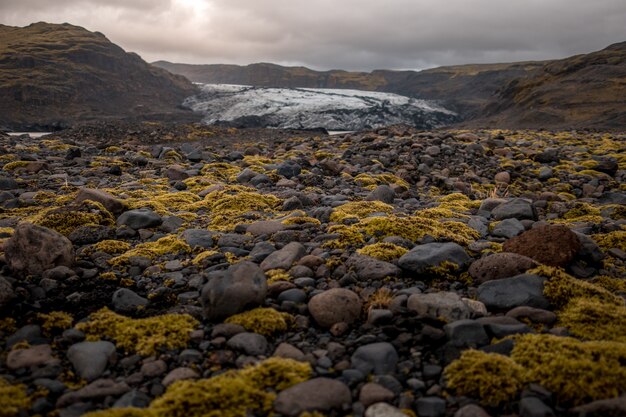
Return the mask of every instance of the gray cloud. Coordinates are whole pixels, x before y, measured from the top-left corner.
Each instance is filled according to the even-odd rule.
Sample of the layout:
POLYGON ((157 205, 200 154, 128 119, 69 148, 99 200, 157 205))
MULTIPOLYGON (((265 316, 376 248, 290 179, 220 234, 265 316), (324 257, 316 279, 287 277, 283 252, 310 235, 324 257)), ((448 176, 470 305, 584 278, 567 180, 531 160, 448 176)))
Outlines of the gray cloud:
POLYGON ((38 21, 67 22, 102 32, 126 50, 137 52, 148 61, 160 59, 192 63, 234 63, 271 62, 307 66, 317 69, 333 69, 370 70, 380 68, 413 69, 452 64, 549 59, 593 51, 626 39, 626 2, 619 0, 574 1, 568 0, 394 0, 315 0, 54 0, 0 0, 1 23, 20 26, 38 21))

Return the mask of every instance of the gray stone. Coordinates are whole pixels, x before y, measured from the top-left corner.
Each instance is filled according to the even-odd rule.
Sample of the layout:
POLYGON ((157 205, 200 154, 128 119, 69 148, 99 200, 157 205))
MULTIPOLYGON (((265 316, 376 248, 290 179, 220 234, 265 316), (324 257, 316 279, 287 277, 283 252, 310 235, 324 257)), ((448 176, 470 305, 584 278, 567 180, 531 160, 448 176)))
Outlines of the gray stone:
POLYGON ((284 201, 283 203, 282 210, 285 211, 290 211, 300 209, 304 206, 302 200, 296 196, 292 196, 284 201))
POLYGON ((127 383, 123 382, 116 382, 110 379, 99 379, 76 391, 71 391, 63 395, 57 400, 56 405, 57 408, 63 408, 79 402, 86 402, 111 396, 115 397, 120 396, 131 390, 127 383))
POLYGON ((181 237, 187 244, 193 248, 199 247, 201 248, 208 249, 212 248, 214 244, 213 237, 213 233, 207 230, 203 229, 186 229, 181 235, 181 237))
POLYGON ((444 262, 449 262, 455 264, 461 269, 468 265, 471 261, 470 257, 460 245, 452 242, 444 243, 430 243, 417 246, 408 252, 399 259, 398 264, 401 268, 419 274, 427 273, 430 268, 436 268, 444 262))
POLYGON ((354 353, 351 358, 352 366, 365 374, 372 372, 377 375, 389 374, 395 372, 396 367, 398 360, 398 355, 395 348, 390 343, 384 342, 378 342, 360 346, 354 353))
POLYGON ((18 188, 19 187, 18 183, 14 179, 5 177, 0 177, 0 190, 13 190, 18 188))
POLYGON ((491 235, 495 237, 510 238, 517 236, 525 230, 524 226, 518 219, 514 218, 508 218, 497 223, 491 232, 491 235))
POLYGON ((116 351, 115 345, 107 341, 97 341, 95 342, 83 342, 72 345, 68 350, 67 357, 72 364, 76 372, 79 377, 88 381, 92 381, 100 377, 113 357, 116 351))
POLYGON ((488 255, 472 263, 468 271, 476 283, 480 284, 488 281, 516 276, 538 265, 535 261, 525 256, 514 253, 503 252, 488 255))
POLYGON ((305 360, 305 356, 303 352, 299 349, 288 343, 284 342, 280 343, 274 352, 273 356, 287 358, 296 360, 301 361, 305 360))
POLYGON ((453 292, 437 292, 439 293, 417 294, 413 294, 408 298, 407 305, 408 309, 417 313, 418 317, 425 318, 437 319, 441 318, 449 322, 470 318, 471 311, 467 304, 463 301, 459 295, 453 292))
POLYGON ((39 325, 25 325, 16 331, 13 335, 9 336, 6 342, 6 346, 9 350, 13 345, 22 341, 27 341, 29 344, 33 344, 42 339, 41 333, 41 329, 39 325))
POLYGON ((489 232, 487 224, 485 224, 489 221, 485 218, 480 216, 471 216, 467 224, 470 227, 480 233, 481 237, 483 237, 487 236, 489 232))
POLYGON ((195 379, 199 377, 199 374, 194 370, 190 368, 186 367, 180 367, 172 370, 163 378, 162 382, 163 386, 167 387, 177 381, 182 380, 191 379, 195 379))
POLYGON ((417 414, 421 417, 441 417, 445 415, 446 407, 446 403, 444 399, 439 397, 421 397, 416 402, 416 406, 417 414))
POLYGON ((330 411, 334 409, 341 409, 349 407, 352 401, 350 390, 343 382, 328 378, 315 378, 310 380, 297 384, 280 392, 277 397, 274 403, 274 408, 278 413, 293 417, 298 416, 304 412, 309 411, 330 411))
POLYGON ((473 404, 469 404, 460 408, 454 415, 454 417, 491 417, 483 408, 477 405, 473 404))
POLYGON ((172 233, 178 231, 182 227, 185 222, 183 218, 176 216, 167 216, 162 218, 162 223, 159 227, 159 230, 163 231, 167 233, 172 233))
POLYGON ((520 334, 535 333, 532 329, 525 324, 521 323, 517 324, 510 324, 488 323, 484 327, 487 332, 492 338, 501 339, 507 336, 516 334, 520 334))
POLYGON ((343 322, 350 324, 357 320, 361 314, 362 302, 357 294, 347 289, 341 288, 334 288, 325 291, 312 297, 308 304, 309 312, 320 326, 328 328, 337 323, 343 322))
POLYGON ((128 392, 121 397, 113 404, 113 408, 125 408, 129 407, 140 408, 147 408, 152 399, 148 395, 141 391, 135 389, 128 392))
POLYGON ((126 313, 130 313, 135 312, 137 308, 142 307, 148 305, 149 301, 145 298, 140 296, 133 291, 129 289, 125 288, 120 288, 113 293, 112 299, 112 303, 113 309, 117 312, 126 313))
POLYGON ((294 263, 305 255, 306 251, 305 247, 301 243, 295 242, 290 242, 281 249, 269 255, 261 262, 260 266, 263 271, 266 271, 274 269, 283 269, 288 270, 294 263))
POLYGON ((550 326, 556 323, 557 318, 556 314, 551 311, 547 310, 541 309, 525 306, 520 306, 508 311, 506 314, 507 317, 511 317, 520 320, 530 320, 531 322, 544 324, 550 326))
POLYGON ((493 217, 497 220, 502 220, 510 218, 515 218, 519 220, 526 219, 533 220, 537 219, 536 213, 531 203, 521 198, 515 198, 507 202, 498 205, 492 212, 493 217))
POLYGON ((156 359, 158 360, 153 360, 147 361, 141 365, 140 371, 143 375, 147 377, 152 378, 159 376, 167 372, 168 368, 166 362, 160 359, 156 359))
POLYGON ((5 306, 7 304, 13 299, 15 298, 15 293, 11 285, 4 277, 0 276, 0 308, 5 306))
POLYGON ((272 243, 265 241, 261 241, 256 244, 251 251, 248 256, 252 262, 258 263, 262 262, 265 258, 277 250, 272 243))
POLYGON ((539 180, 544 181, 548 180, 548 179, 552 178, 553 174, 553 170, 551 168, 547 167, 542 167, 539 172, 538 175, 539 180))
POLYGON ((519 413, 520 417, 551 417, 555 416, 554 411, 540 400, 539 398, 535 397, 525 397, 520 400, 519 408, 520 412, 519 413))
POLYGON ((507 200, 506 199, 498 198, 487 198, 482 201, 480 206, 479 208, 479 212, 490 212, 497 207, 502 204, 507 202, 507 200))
POLYGON ((259 221, 251 224, 247 227, 246 232, 250 233, 255 236, 266 235, 271 235, 275 233, 286 229, 285 225, 278 221, 267 220, 265 221, 259 221))
POLYGON ((220 320, 243 311, 248 308, 257 306, 263 303, 267 294, 267 282, 264 274, 255 263, 244 261, 230 266, 226 271, 218 271, 210 274, 208 283, 203 288, 201 294, 201 301, 203 306, 204 316, 207 320, 220 320))
POLYGON ((389 204, 393 204, 395 196, 395 192, 390 186, 386 185, 379 185, 373 190, 369 193, 365 200, 368 201, 380 201, 389 204))
POLYGON ((615 398, 594 401, 571 409, 572 414, 579 417, 622 417, 626 415, 626 396, 622 396, 615 398))
POLYGON ((600 248, 594 240, 590 237, 584 234, 574 231, 580 242, 581 246, 579 250, 577 255, 585 258, 589 260, 593 263, 597 264, 603 260, 605 256, 600 248))
POLYGON ((238 350, 252 356, 265 355, 268 349, 268 343, 266 338, 262 335, 256 333, 246 332, 239 333, 232 337, 227 342, 227 346, 232 349, 238 350))
POLYGON ((239 183, 243 184, 248 182, 257 175, 258 175, 258 172, 256 172, 249 168, 246 168, 243 170, 237 175, 236 180, 239 183))
POLYGON ((365 413, 365 417, 406 417, 406 414, 396 407, 384 402, 381 402, 370 405, 367 409, 365 413))
POLYGON ((302 290, 297 288, 293 288, 281 292, 277 299, 280 302, 287 301, 292 302, 297 304, 306 303, 307 299, 307 294, 302 290))
POLYGON ((138 209, 130 210, 123 213, 117 218, 117 225, 120 226, 125 225, 135 230, 156 227, 162 224, 162 220, 161 216, 152 210, 147 208, 142 208, 138 209))
POLYGON ((466 320, 457 320, 444 326, 444 330, 452 345, 458 347, 478 347, 483 346, 489 343, 490 339, 484 329, 482 324, 474 320, 464 319, 466 320))
POLYGON ((4 244, 4 249, 6 261, 10 268, 16 273, 26 275, 40 275, 46 270, 53 268, 60 265, 67 266, 72 266, 74 259, 74 252, 72 244, 66 237, 50 229, 28 223, 21 223, 15 228, 14 233, 4 244))
POLYGON ((286 178, 292 178, 300 175, 301 171, 301 166, 296 163, 291 161, 287 161, 282 163, 277 167, 276 172, 280 175, 286 178))
POLYGON ((107 192, 102 190, 86 188, 81 188, 76 197, 74 202, 79 203, 88 200, 97 202, 103 205, 107 210, 116 215, 118 215, 123 212, 126 208, 125 204, 119 199, 107 192))
POLYGON ((527 306, 544 309, 548 308, 550 304, 543 294, 543 289, 546 278, 540 276, 529 274, 524 274, 513 277, 501 279, 487 282, 480 285, 477 292, 478 300, 484 303, 489 310, 509 310, 515 307, 522 306, 527 306))
POLYGON ((395 395, 392 391, 379 384, 375 383, 367 383, 362 386, 359 395, 359 400, 366 408, 370 405, 375 403, 392 401, 395 395))
POLYGON ((365 255, 353 254, 346 262, 345 264, 348 269, 353 269, 359 279, 364 281, 371 280, 380 280, 385 278, 398 276, 401 272, 400 268, 391 263, 376 259, 365 255))
POLYGON ((22 368, 29 368, 33 366, 37 366, 47 364, 55 360, 52 355, 52 350, 49 344, 41 344, 43 345, 38 345, 24 349, 11 350, 7 356, 6 365, 10 370, 14 370, 22 368))

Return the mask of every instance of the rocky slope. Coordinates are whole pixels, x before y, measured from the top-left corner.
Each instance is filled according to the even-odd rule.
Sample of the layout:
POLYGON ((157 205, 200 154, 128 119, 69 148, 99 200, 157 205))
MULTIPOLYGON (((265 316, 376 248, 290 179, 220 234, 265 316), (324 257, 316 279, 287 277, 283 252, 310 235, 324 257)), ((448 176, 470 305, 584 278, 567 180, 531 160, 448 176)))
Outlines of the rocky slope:
POLYGON ((85 126, 41 139, 0 135, 0 345, 0 402, 2 415, 119 416, 367 416, 616 416, 625 414, 626 372, 626 248, 625 135, 579 131, 420 131, 402 126, 332 137, 304 132, 145 123, 85 126))
POLYGON ((22 28, 0 25, 0 126, 7 128, 32 129, 61 127, 78 121, 101 120, 113 118, 158 118, 173 114, 184 119, 190 113, 178 107, 184 98, 192 94, 195 90, 192 84, 183 77, 174 75, 146 63, 138 55, 125 52, 100 33, 90 32, 80 27, 64 24, 59 25, 40 22, 22 28))

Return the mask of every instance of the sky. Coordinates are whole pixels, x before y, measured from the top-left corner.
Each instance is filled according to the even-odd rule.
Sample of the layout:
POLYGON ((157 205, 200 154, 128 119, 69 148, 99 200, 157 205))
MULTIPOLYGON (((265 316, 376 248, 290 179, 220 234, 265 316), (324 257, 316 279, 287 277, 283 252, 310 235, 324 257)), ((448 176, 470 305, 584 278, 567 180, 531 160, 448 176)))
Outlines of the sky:
POLYGON ((553 59, 599 50, 613 43, 626 41, 626 0, 0 0, 0 24, 24 26, 34 22, 69 23, 104 33, 111 41, 151 62, 158 60, 198 64, 274 62, 283 65, 302 65, 319 70, 339 69, 368 71, 376 69, 422 69, 445 65, 553 59))

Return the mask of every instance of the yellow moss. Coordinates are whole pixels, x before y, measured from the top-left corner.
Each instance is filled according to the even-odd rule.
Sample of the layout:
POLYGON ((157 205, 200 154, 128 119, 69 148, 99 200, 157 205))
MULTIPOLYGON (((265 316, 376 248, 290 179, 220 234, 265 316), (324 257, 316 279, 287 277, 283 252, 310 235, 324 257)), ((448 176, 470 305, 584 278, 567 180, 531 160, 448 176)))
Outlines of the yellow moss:
POLYGON ((456 272, 460 269, 459 265, 449 261, 442 261, 439 265, 432 267, 427 268, 425 272, 430 275, 433 275, 439 277, 444 277, 446 278, 453 277, 456 272))
POLYGON ((105 154, 106 153, 114 153, 123 152, 124 150, 124 149, 118 146, 110 146, 104 149, 105 154))
POLYGON ((288 272, 283 269, 273 269, 265 272, 265 274, 268 278, 267 279, 267 284, 271 284, 275 283, 279 281, 291 281, 292 278, 288 272))
POLYGON ((587 222, 600 223, 603 219, 601 215, 599 209, 587 203, 577 202, 573 208, 566 212, 563 216, 563 220, 559 221, 561 222, 565 221, 566 222, 587 222))
POLYGON ((601 340, 614 341, 626 343, 626 306, 622 305, 618 306, 610 304, 606 304, 596 299, 578 298, 570 301, 558 315, 560 325, 567 327, 571 334, 580 338, 588 340, 601 340))
POLYGON ((351 226, 340 225, 330 226, 327 233, 331 234, 339 234, 338 238, 326 241, 322 246, 324 248, 341 249, 351 246, 360 245, 365 242, 363 235, 359 230, 351 226))
POLYGON ((595 298, 609 304, 617 306, 623 305, 623 300, 600 286, 572 277, 559 268, 542 265, 526 272, 546 277, 549 279, 544 283, 544 295, 556 308, 561 308, 568 304, 572 299, 581 297, 586 298, 595 298))
POLYGON ((14 229, 10 227, 0 227, 0 237, 9 237, 13 235, 14 231, 14 229))
POLYGON ((104 240, 92 245, 91 249, 95 252, 104 252, 110 254, 118 254, 123 253, 127 251, 131 248, 130 244, 124 241, 116 240, 104 240))
POLYGON ((14 332, 17 331, 16 322, 16 320, 10 317, 0 318, 0 332, 9 334, 14 332))
POLYGON ((370 215, 376 213, 391 213, 393 210, 393 206, 379 201, 360 201, 356 202, 350 202, 342 205, 334 209, 329 219, 334 222, 341 222, 347 219, 355 219, 359 220, 365 218, 370 215))
POLYGON ((409 251, 406 248, 390 243, 379 242, 374 244, 368 245, 362 248, 357 250, 357 253, 368 256, 388 262, 399 258, 403 255, 409 251))
POLYGON ((213 217, 210 223, 210 228, 223 231, 232 230, 236 225, 250 223, 269 214, 276 212, 283 200, 271 194, 260 194, 255 192, 243 191, 232 195, 221 192, 210 193, 204 200, 213 201, 210 205, 211 213, 213 217), (251 215, 257 213, 255 217, 251 215))
POLYGON ((143 408, 138 408, 128 407, 126 408, 111 408, 109 409, 90 412, 82 415, 82 417, 158 417, 151 409, 143 408))
POLYGON ((452 193, 439 198, 437 199, 440 203, 439 208, 443 209, 447 208, 456 211, 467 211, 473 208, 478 208, 482 202, 479 200, 472 200, 467 196, 461 193, 452 193))
POLYGON ((163 155, 163 159, 168 160, 177 161, 181 161, 184 159, 181 154, 173 150, 169 150, 163 155))
POLYGON ((311 375, 311 369, 310 364, 289 359, 275 358, 270 358, 253 366, 236 371, 231 371, 208 379, 193 381, 188 380, 176 382, 170 386, 164 394, 152 402, 149 409, 159 416, 178 417, 243 417, 249 415, 266 415, 270 413, 277 392, 309 379, 311 375))
POLYGON ((415 216, 416 215, 423 218, 433 219, 454 218, 466 218, 470 217, 464 214, 460 213, 447 208, 436 207, 438 208, 434 208, 419 210, 415 212, 415 216))
POLYGON ((590 281, 594 284, 606 289, 607 290, 614 293, 617 292, 626 292, 626 278, 614 278, 604 275, 599 276, 595 277, 590 281))
POLYGON ((626 251, 626 230, 621 230, 603 234, 595 234, 591 236, 598 245, 604 250, 608 250, 612 248, 617 248, 626 251))
POLYGON ((128 204, 129 208, 138 208, 149 207, 162 216, 176 214, 181 211, 187 211, 201 207, 194 204, 197 203, 201 200, 197 195, 190 192, 177 192, 175 193, 157 193, 153 195, 148 195, 138 199, 129 201, 128 204))
POLYGON ((153 259, 166 254, 173 254, 182 252, 189 253, 192 251, 191 247, 184 241, 174 235, 170 235, 159 239, 154 242, 148 242, 137 245, 135 248, 109 260, 109 264, 116 266, 126 265, 131 257, 140 256, 153 259))
POLYGON ((555 394, 558 403, 581 404, 596 400, 617 397, 626 390, 626 344, 622 343, 605 341, 583 342, 574 339, 543 334, 539 335, 529 334, 517 337, 511 358, 526 369, 526 377, 528 382, 537 382, 555 394))
POLYGON ((103 336, 114 340, 117 346, 128 352, 135 352, 141 355, 148 356, 156 354, 160 349, 177 349, 186 347, 189 340, 189 334, 198 327, 199 323, 192 317, 186 314, 166 314, 149 318, 135 319, 116 314, 106 307, 91 314, 87 322, 79 323, 76 328, 84 332, 89 340, 100 340, 103 336))
POLYGON ((215 181, 226 182, 235 182, 237 176, 241 171, 241 169, 235 165, 227 164, 229 163, 210 163, 204 165, 200 172, 202 176, 210 178, 215 181))
POLYGON ((20 168, 28 165, 30 163, 27 161, 14 161, 5 164, 2 169, 6 171, 12 171, 18 168, 20 168))
POLYGON ((503 403, 508 403, 516 398, 524 383, 524 369, 510 358, 506 356, 494 353, 487 353, 475 350, 467 350, 462 353, 460 358, 454 361, 444 369, 444 376, 447 381, 447 387, 459 395, 472 397, 477 399, 483 404, 489 406, 497 406, 503 403))
POLYGON ((27 394, 25 385, 19 384, 13 385, 4 379, 0 377, 0 417, 15 417, 21 415, 21 412, 25 412, 31 407, 31 399, 27 394))
POLYGON ((89 200, 86 200, 80 203, 69 205, 65 207, 48 209, 24 220, 28 222, 49 228, 67 236, 78 227, 99 225, 110 226, 115 226, 115 219, 111 213, 100 203, 89 200))
POLYGON ((73 317, 68 313, 60 311, 53 311, 53 312, 46 314, 41 313, 37 314, 37 318, 41 321, 41 326, 43 330, 44 335, 51 336, 55 331, 68 329, 72 327, 73 317))
POLYGON ((99 275, 99 278, 103 280, 116 281, 117 279, 117 277, 115 273, 111 272, 104 272, 99 275))
POLYGON ((203 267, 204 265, 204 260, 208 258, 216 255, 220 253, 219 252, 214 250, 208 250, 201 252, 197 255, 196 255, 192 261, 192 264, 197 266, 199 267, 203 267))
POLYGON ((390 289, 385 287, 381 287, 374 292, 368 299, 366 305, 366 309, 387 308, 391 302, 393 298, 393 294, 390 289))
POLYGON ((293 216, 295 217, 290 217, 282 221, 283 224, 288 225, 295 225, 308 224, 321 225, 321 222, 317 219, 312 217, 306 216, 293 216))
POLYGON ((578 163, 580 165, 586 168, 591 169, 596 168, 599 164, 597 161, 593 160, 586 160, 578 163))
POLYGON ((272 308, 264 308, 260 307, 238 314, 234 315, 226 319, 224 323, 229 323, 241 325, 247 330, 266 336, 271 336, 277 333, 287 331, 293 321, 291 314, 279 312, 272 308))

